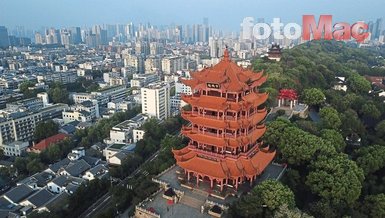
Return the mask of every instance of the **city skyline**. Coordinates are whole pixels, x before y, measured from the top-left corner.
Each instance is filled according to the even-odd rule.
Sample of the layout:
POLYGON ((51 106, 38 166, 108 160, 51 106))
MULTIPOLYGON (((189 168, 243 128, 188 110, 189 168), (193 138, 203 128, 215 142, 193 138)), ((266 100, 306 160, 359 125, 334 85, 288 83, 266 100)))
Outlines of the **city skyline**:
POLYGON ((132 1, 116 0, 110 1, 109 5, 105 5, 101 0, 92 1, 92 10, 86 10, 90 6, 91 2, 89 0, 80 2, 74 0, 66 1, 56 1, 40 0, 23 2, 19 0, 13 1, 5 0, 0 3, 0 16, 1 24, 9 28, 14 28, 18 26, 23 26, 27 29, 38 29, 42 27, 54 27, 58 28, 74 26, 87 27, 97 24, 123 24, 131 22, 138 23, 150 23, 157 26, 168 25, 175 23, 185 25, 183 24, 203 23, 203 18, 207 17, 211 25, 224 31, 239 31, 239 25, 244 17, 250 16, 256 19, 260 18, 264 18, 266 22, 271 22, 274 17, 280 17, 283 22, 294 22, 301 23, 302 15, 307 14, 311 14, 317 16, 321 14, 329 14, 333 15, 333 20, 340 22, 355 22, 361 20, 368 21, 376 19, 383 16, 382 8, 383 4, 380 0, 371 0, 370 2, 361 0, 357 1, 353 4, 347 0, 336 2, 329 0, 321 3, 307 2, 303 0, 295 0, 288 4, 283 0, 275 0, 267 2, 255 1, 241 1, 235 2, 226 0, 222 1, 215 0, 208 2, 200 0, 192 2, 182 2, 174 0, 141 2, 136 0, 132 1), (368 5, 366 10, 362 10, 362 5, 368 5), (83 14, 85 10, 87 14, 83 14))

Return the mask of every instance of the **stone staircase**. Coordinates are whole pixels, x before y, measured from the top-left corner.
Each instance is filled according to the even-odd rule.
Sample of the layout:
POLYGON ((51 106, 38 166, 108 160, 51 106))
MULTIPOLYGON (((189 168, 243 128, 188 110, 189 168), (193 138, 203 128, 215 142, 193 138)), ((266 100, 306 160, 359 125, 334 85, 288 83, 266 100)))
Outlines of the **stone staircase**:
POLYGON ((206 198, 209 196, 209 193, 205 191, 198 189, 193 189, 192 193, 193 192, 195 194, 202 196, 206 198))
POLYGON ((202 205, 204 205, 205 201, 200 199, 195 198, 187 195, 184 195, 181 199, 179 203, 186 205, 190 207, 195 208, 199 210, 200 210, 202 205))

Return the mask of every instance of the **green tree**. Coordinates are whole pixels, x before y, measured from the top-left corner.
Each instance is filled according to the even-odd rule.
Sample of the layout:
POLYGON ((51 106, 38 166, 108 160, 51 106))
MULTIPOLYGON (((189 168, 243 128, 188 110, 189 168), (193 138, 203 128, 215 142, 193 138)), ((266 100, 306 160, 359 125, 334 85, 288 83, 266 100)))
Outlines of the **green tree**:
POLYGON ((27 166, 28 162, 28 160, 26 158, 22 157, 16 157, 14 164, 14 166, 19 174, 28 174, 27 166))
POLYGON ((317 123, 314 122, 309 120, 305 120, 301 119, 302 120, 297 120, 295 123, 297 127, 303 130, 312 134, 317 135, 319 134, 319 129, 317 123))
POLYGON ((58 83, 54 83, 50 85, 52 86, 48 92, 49 96, 54 103, 63 103, 68 104, 69 102, 69 94, 66 88, 64 88, 62 84, 58 83))
POLYGON ((283 158, 290 164, 297 165, 301 165, 305 164, 309 162, 314 158, 316 154, 331 154, 335 153, 335 148, 331 144, 316 136, 306 132, 296 127, 286 127, 281 134, 281 138, 280 143, 278 146, 279 150, 282 154, 283 158))
POLYGON ((336 151, 343 151, 346 145, 345 141, 343 137, 340 133, 333 129, 325 129, 321 131, 321 138, 329 142, 335 147, 336 151))
POLYGON ((44 169, 44 165, 41 163, 40 159, 35 158, 28 162, 26 166, 27 170, 28 171, 30 175, 39 172, 44 169))
POLYGON ((271 122, 267 124, 267 130, 264 135, 263 138, 264 143, 268 144, 269 145, 279 145, 282 138, 282 133, 285 128, 292 126, 292 125, 289 120, 288 120, 284 118, 277 118, 276 120, 271 122))
POLYGON ((320 113, 321 123, 322 127, 328 129, 339 129, 339 128, 341 125, 342 124, 338 113, 334 108, 330 107, 325 107, 321 109, 319 115, 320 113))
POLYGON ((274 213, 274 218, 311 218, 314 216, 311 216, 303 212, 297 208, 289 208, 288 205, 284 204, 285 205, 281 205, 278 210, 274 213))
POLYGON ((385 148, 384 146, 376 145, 371 145, 373 146, 369 146, 363 147, 357 150, 356 151, 355 153, 357 165, 362 168, 365 173, 365 174, 369 174, 375 172, 384 167, 385 167, 385 148))
POLYGON ((29 91, 29 89, 27 88, 32 87, 36 84, 34 82, 27 80, 28 81, 23 81, 19 86, 20 91, 23 93, 25 93, 29 91))
POLYGON ((385 194, 381 193, 381 194, 374 195, 370 195, 366 196, 363 204, 362 211, 362 212, 370 217, 374 217, 372 218, 379 217, 385 217, 385 194))
POLYGON ((376 135, 377 137, 383 139, 385 139, 385 120, 384 120, 380 122, 376 125, 375 129, 376 133, 376 135))
POLYGON ((378 119, 381 115, 381 113, 377 107, 372 103, 367 102, 367 103, 362 105, 360 112, 363 116, 369 117, 374 119, 378 119))
POLYGON ((272 180, 266 180, 262 182, 262 183, 255 187, 253 189, 249 194, 244 196, 237 202, 235 204, 232 209, 233 214, 237 217, 261 217, 264 209, 268 210, 271 213, 278 209, 283 205, 287 205, 291 210, 295 205, 294 194, 289 188, 278 181, 272 180))
POLYGON ((371 85, 369 81, 368 81, 362 76, 356 73, 353 73, 353 74, 349 76, 347 80, 348 84, 348 87, 353 91, 357 93, 362 93, 360 94, 368 93, 371 89, 371 85))
POLYGON ((359 197, 361 193, 362 183, 364 179, 363 170, 357 166, 357 164, 353 161, 348 159, 347 155, 343 154, 337 154, 332 156, 328 155, 321 155, 314 161, 310 164, 310 171, 306 179, 306 184, 310 187, 311 191, 335 206, 341 205, 346 205, 351 206, 359 197))
POLYGON ((47 120, 49 121, 38 123, 35 129, 34 136, 35 141, 37 141, 37 142, 41 140, 54 135, 58 133, 59 128, 58 124, 57 124, 51 120, 47 120))
POLYGON ((354 110, 350 109, 348 109, 348 110, 342 113, 341 116, 341 120, 342 124, 341 127, 343 135, 346 136, 354 134, 363 135, 365 131, 365 128, 362 123, 357 114, 354 110))
POLYGON ((318 106, 322 104, 325 100, 325 96, 321 90, 317 88, 312 88, 308 89, 305 89, 303 93, 303 101, 307 104, 311 106, 318 106))
POLYGON ((265 180, 257 186, 251 191, 251 195, 255 197, 257 200, 257 204, 253 206, 257 206, 259 205, 263 206, 266 205, 269 210, 273 211, 279 208, 279 207, 283 205, 287 205, 289 208, 293 208, 295 205, 294 195, 290 188, 289 188, 278 181, 274 180, 265 180))

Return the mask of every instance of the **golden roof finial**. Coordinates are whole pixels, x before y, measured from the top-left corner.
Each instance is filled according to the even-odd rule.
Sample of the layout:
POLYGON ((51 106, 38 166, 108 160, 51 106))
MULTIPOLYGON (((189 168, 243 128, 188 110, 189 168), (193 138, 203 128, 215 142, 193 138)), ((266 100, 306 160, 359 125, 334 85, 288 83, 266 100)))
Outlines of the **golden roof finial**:
POLYGON ((230 60, 229 52, 227 46, 226 46, 224 50, 224 54, 223 59, 227 61, 230 60))

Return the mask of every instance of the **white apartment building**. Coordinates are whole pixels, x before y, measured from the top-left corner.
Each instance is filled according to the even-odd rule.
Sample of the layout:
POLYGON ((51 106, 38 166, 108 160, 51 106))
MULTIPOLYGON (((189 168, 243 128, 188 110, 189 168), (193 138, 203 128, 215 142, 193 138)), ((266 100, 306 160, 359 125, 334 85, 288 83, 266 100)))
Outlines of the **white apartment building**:
POLYGON ((132 142, 133 140, 133 130, 141 127, 145 122, 148 118, 148 116, 141 114, 139 114, 129 120, 124 121, 114 126, 110 131, 110 137, 104 140, 106 144, 128 144, 132 142))
POLYGON ((142 113, 147 114, 152 117, 156 117, 158 119, 162 120, 167 119, 170 115, 171 102, 170 101, 170 85, 165 82, 157 82, 159 83, 154 83, 147 86, 148 87, 141 88, 142 108, 142 113))
POLYGON ((185 58, 182 56, 174 56, 170 57, 167 57, 163 58, 161 63, 162 65, 162 70, 165 74, 169 74, 174 73, 185 68, 185 58))
POLYGON ((160 70, 162 66, 161 67, 161 62, 160 58, 154 57, 148 57, 145 62, 145 72, 146 74, 150 73, 154 73, 158 71, 156 70, 160 70))
POLYGON ((65 124, 73 121, 86 122, 92 122, 93 118, 90 113, 83 111, 63 111, 62 117, 65 124))
POLYGON ((127 97, 128 93, 128 90, 125 85, 121 85, 119 86, 114 86, 106 88, 96 92, 86 93, 76 93, 72 95, 72 97, 74 101, 74 103, 78 104, 84 102, 84 101, 97 100, 100 107, 102 105, 107 105, 108 102, 115 101, 119 101, 123 100, 127 97))
POLYGON ((16 141, 8 144, 0 144, 1 149, 2 149, 5 156, 20 156, 25 152, 29 145, 29 143, 27 142, 16 141))
POLYGON ((94 99, 94 96, 92 94, 88 93, 76 93, 72 95, 73 100, 75 104, 77 104, 81 103, 85 101, 89 101, 94 99))
POLYGON ((46 107, 37 112, 23 113, 18 112, 18 113, 11 114, 7 117, 0 120, 0 144, 8 143, 16 141, 27 141, 32 140, 35 128, 37 123, 62 116, 62 111, 68 109, 68 105, 64 104, 56 104, 51 106, 46 107))
POLYGON ((151 83, 153 83, 159 81, 159 76, 156 74, 133 74, 133 77, 130 82, 131 83, 131 87, 138 87, 140 88, 146 86, 151 83))
POLYGON ((97 100, 87 100, 89 101, 84 101, 80 103, 73 106, 71 106, 69 110, 63 111, 62 115, 64 123, 68 123, 73 121, 88 122, 93 122, 91 121, 100 117, 99 110, 99 106, 97 100))
POLYGON ((133 132, 133 143, 137 143, 138 141, 143 139, 145 132, 144 130, 140 129, 134 129, 133 132))
POLYGON ((76 72, 56 72, 48 74, 40 75, 39 75, 36 77, 39 83, 44 82, 48 83, 49 82, 59 82, 63 84, 66 84, 75 82, 77 78, 78 77, 76 72))

